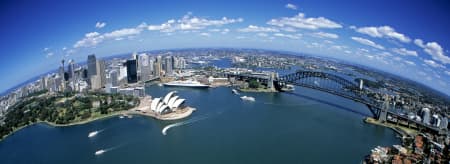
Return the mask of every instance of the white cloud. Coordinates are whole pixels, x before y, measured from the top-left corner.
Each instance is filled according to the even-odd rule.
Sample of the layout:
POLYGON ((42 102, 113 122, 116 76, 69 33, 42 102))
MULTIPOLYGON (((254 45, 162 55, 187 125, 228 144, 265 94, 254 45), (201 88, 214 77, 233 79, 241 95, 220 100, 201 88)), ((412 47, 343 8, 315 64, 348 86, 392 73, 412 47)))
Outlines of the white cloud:
POLYGON ((285 5, 285 7, 289 9, 296 10, 298 9, 296 5, 288 3, 288 4, 285 5))
POLYGON ((249 25, 248 27, 240 29, 237 30, 240 32, 279 32, 279 30, 274 28, 266 27, 262 27, 253 25, 249 25))
POLYGON ((258 33, 257 36, 263 37, 267 37, 270 36, 266 33, 258 33))
POLYGON ((173 27, 172 26, 175 22, 176 21, 172 19, 160 25, 150 25, 146 28, 151 31, 156 31, 154 30, 158 31, 165 32, 171 32, 175 30, 171 28, 173 27))
POLYGON ((443 65, 439 64, 432 60, 426 60, 425 58, 424 63, 435 68, 445 68, 443 65))
POLYGON ((46 58, 52 57, 54 54, 53 52, 49 52, 46 54, 46 58))
POLYGON ((137 35, 141 33, 145 27, 145 23, 142 24, 134 28, 125 28, 117 30, 107 33, 101 34, 97 32, 92 32, 85 34, 84 38, 76 42, 73 47, 75 48, 88 47, 93 47, 104 41, 109 40, 121 40, 126 37, 130 39, 137 35))
POLYGON ((43 49, 44 52, 49 51, 50 48, 47 47, 43 49))
POLYGON ((95 27, 99 29, 105 27, 106 25, 106 23, 104 22, 97 22, 95 26, 95 27))
POLYGON ((238 40, 243 39, 247 38, 248 37, 242 36, 237 36, 236 39, 240 39, 238 40))
POLYGON ((209 37, 210 35, 211 34, 207 33, 203 32, 205 33, 200 33, 200 35, 205 37, 209 37))
POLYGON ((312 36, 320 38, 327 38, 336 39, 340 37, 336 34, 332 33, 320 32, 315 32, 317 33, 313 33, 312 36))
POLYGON ((351 37, 351 39, 365 45, 367 45, 375 48, 384 50, 385 48, 382 46, 370 40, 358 37, 351 37))
POLYGON ((409 65, 415 66, 416 64, 413 62, 408 60, 404 60, 405 63, 409 65))
POLYGON ((220 29, 210 29, 207 31, 214 32, 220 32, 222 30, 220 29))
POLYGON ((227 34, 230 30, 227 28, 226 28, 222 30, 221 34, 227 34))
POLYGON ((415 39, 414 42, 416 45, 422 48, 428 54, 435 60, 440 62, 444 64, 450 64, 450 57, 446 56, 444 53, 443 49, 438 43, 434 42, 429 42, 425 44, 424 43, 421 39, 415 39))
MULTIPOLYGON (((192 13, 189 13, 185 15, 180 19, 176 20, 175 19, 171 19, 159 25, 149 25, 147 28, 148 30, 153 31, 168 32, 172 32, 178 30, 197 30, 204 29, 211 26, 215 26, 217 27, 222 26, 227 24, 243 22, 243 18, 230 19, 226 17, 222 17, 221 19, 209 19, 197 17, 192 15, 192 13)), ((223 31, 222 33, 228 33, 223 31)))
POLYGON ((411 39, 403 34, 396 32, 395 29, 389 26, 382 26, 378 27, 366 27, 356 28, 356 31, 363 34, 366 34, 373 37, 380 38, 391 38, 396 39, 402 42, 407 43, 411 41, 411 39))
POLYGON ((296 40, 301 38, 302 35, 300 34, 293 34, 295 35, 290 34, 276 33, 275 32, 274 36, 281 37, 283 37, 296 40))
POLYGON ((392 51, 398 54, 408 56, 418 56, 417 52, 412 50, 408 50, 404 48, 393 48, 392 51))
POLYGON ((450 71, 445 71, 445 72, 449 77, 450 75, 450 71))
POLYGON ((322 28, 332 28, 330 29, 337 28, 342 28, 342 25, 323 17, 319 17, 315 18, 313 17, 307 18, 304 13, 299 13, 299 14, 292 17, 284 17, 276 19, 273 19, 267 22, 267 24, 282 27, 293 27, 303 29, 313 29, 311 30, 322 28))

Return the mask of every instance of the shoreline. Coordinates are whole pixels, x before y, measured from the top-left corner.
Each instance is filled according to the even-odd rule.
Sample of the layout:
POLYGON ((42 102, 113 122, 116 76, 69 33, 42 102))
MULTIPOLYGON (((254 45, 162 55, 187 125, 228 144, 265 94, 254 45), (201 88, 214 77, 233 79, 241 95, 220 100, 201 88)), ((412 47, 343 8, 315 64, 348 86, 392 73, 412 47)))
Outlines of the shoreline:
POLYGON ((8 137, 21 130, 30 126, 37 124, 45 124, 49 125, 53 127, 65 127, 72 126, 81 125, 93 122, 98 120, 105 119, 116 116, 126 114, 129 112, 127 111, 117 111, 115 112, 114 112, 96 117, 89 118, 85 120, 83 120, 76 122, 65 124, 57 124, 52 122, 39 120, 33 123, 19 127, 15 129, 11 133, 7 135, 2 138, 0 138, 0 142, 1 142, 8 137))
POLYGON ((49 125, 53 127, 67 127, 72 126, 81 125, 93 122, 98 120, 110 118, 115 116, 124 115, 139 115, 165 121, 172 120, 176 120, 185 118, 191 115, 196 109, 191 107, 187 107, 183 109, 176 112, 171 113, 162 115, 158 115, 154 113, 145 113, 138 111, 138 109, 142 109, 148 102, 148 105, 151 101, 150 97, 143 97, 145 98, 140 98, 140 101, 139 106, 134 107, 130 109, 121 111, 117 111, 102 115, 97 116, 71 123, 63 124, 57 124, 52 122, 39 120, 33 123, 19 127, 13 130, 11 133, 0 138, 0 142, 17 132, 27 127, 37 124, 41 124, 41 123, 49 125))
POLYGON ((364 120, 364 122, 370 124, 380 126, 391 129, 395 132, 401 135, 403 139, 404 138, 406 137, 415 136, 417 133, 417 131, 404 127, 389 123, 382 123, 375 119, 371 117, 366 117, 364 120))
POLYGON ((256 93, 276 93, 279 91, 268 89, 259 88, 257 89, 242 89, 238 88, 238 91, 242 92, 246 92, 251 93, 251 92, 256 93))

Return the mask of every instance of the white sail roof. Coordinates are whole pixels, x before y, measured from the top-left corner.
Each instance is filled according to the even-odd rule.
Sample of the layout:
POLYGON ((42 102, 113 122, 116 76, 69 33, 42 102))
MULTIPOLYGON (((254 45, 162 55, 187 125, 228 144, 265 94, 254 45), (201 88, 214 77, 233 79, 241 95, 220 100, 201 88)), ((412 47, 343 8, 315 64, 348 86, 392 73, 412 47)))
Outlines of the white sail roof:
POLYGON ((168 106, 171 108, 173 108, 173 105, 175 101, 180 97, 177 96, 175 96, 171 98, 170 99, 168 103, 168 106))
POLYGON ((157 98, 153 99, 153 100, 151 104, 150 108, 152 111, 156 111, 158 103, 160 102, 161 98, 157 98))
POLYGON ((164 97, 163 102, 167 104, 168 104, 170 97, 172 97, 172 96, 175 92, 176 91, 171 91, 173 92, 170 92, 164 97))
POLYGON ((186 100, 184 99, 177 99, 173 104, 173 108, 177 108, 186 100))
POLYGON ((165 105, 162 105, 159 109, 158 107, 158 112, 161 113, 164 109, 168 108, 168 106, 164 104, 165 105))

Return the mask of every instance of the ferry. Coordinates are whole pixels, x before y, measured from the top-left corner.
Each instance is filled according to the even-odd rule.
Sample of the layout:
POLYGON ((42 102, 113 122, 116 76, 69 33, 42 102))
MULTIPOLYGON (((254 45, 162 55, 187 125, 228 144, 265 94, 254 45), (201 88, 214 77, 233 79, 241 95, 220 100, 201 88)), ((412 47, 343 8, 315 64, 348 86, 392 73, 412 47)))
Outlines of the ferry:
POLYGON ((239 93, 236 89, 232 89, 232 93, 237 94, 235 95, 239 95, 239 93))
POLYGON ((174 81, 162 84, 165 86, 178 87, 184 87, 201 88, 208 88, 209 86, 210 85, 201 84, 200 82, 191 80, 186 80, 188 81, 174 81))
POLYGON ((247 96, 246 96, 239 97, 243 100, 250 101, 255 101, 255 98, 253 97, 247 96))
POLYGON ((102 149, 97 151, 96 150, 95 155, 100 155, 106 152, 106 151, 102 149))
POLYGON ((90 138, 91 138, 97 135, 99 131, 92 131, 94 132, 90 132, 88 136, 90 138))

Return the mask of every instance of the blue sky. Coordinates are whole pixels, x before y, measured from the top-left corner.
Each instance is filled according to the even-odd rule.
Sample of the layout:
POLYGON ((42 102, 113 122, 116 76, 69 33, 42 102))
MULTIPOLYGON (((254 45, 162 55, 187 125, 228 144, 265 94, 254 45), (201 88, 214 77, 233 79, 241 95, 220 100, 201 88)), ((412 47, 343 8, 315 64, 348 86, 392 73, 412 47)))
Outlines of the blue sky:
POLYGON ((283 0, 265 1, 220 0, 214 1, 178 1, 172 0, 156 1, 62 1, 52 0, 30 1, 0 1, 0 20, 2 24, 0 32, 0 73, 3 77, 0 81, 0 93, 34 76, 57 68, 61 59, 74 59, 78 62, 86 60, 88 54, 94 53, 101 57, 130 52, 173 48, 216 47, 259 48, 309 53, 337 58, 376 68, 418 81, 446 93, 450 93, 450 42, 448 38, 450 26, 450 3, 446 1, 419 0, 335 1, 315 0, 287 1, 283 0))

